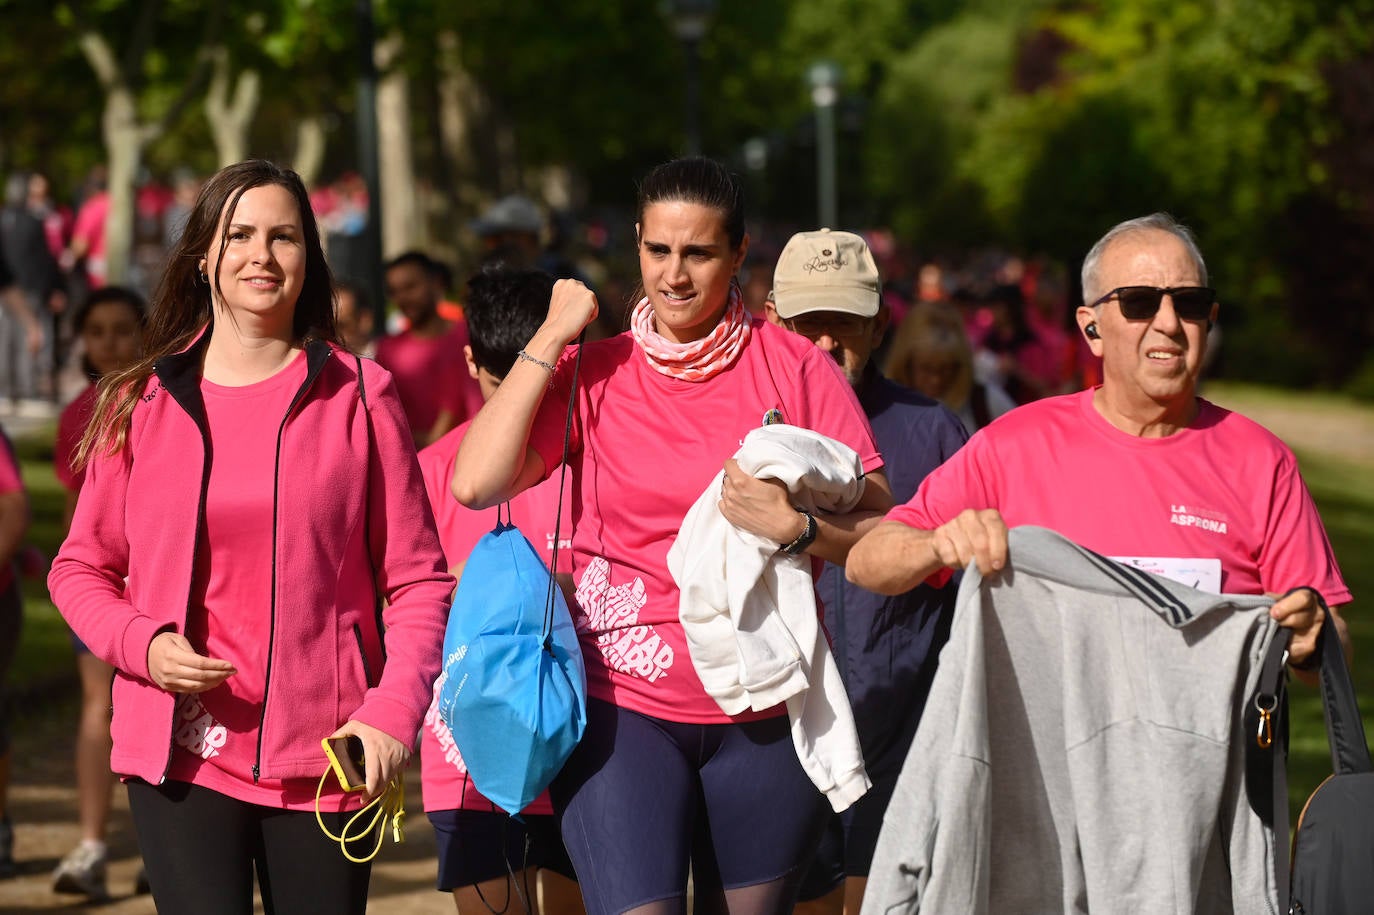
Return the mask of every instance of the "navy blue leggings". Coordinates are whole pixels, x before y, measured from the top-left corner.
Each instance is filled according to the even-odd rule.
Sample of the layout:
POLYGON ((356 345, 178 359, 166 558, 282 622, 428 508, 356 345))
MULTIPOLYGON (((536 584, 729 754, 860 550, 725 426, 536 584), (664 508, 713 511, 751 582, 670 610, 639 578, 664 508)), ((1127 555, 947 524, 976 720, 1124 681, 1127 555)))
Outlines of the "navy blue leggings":
POLYGON ((748 723, 699 725, 667 722, 591 699, 586 734, 550 790, 568 852, 575 866, 589 915, 611 915, 659 902, 651 911, 680 911, 684 903, 690 861, 698 910, 746 908, 753 912, 791 911, 803 869, 816 849, 830 807, 799 765, 786 716, 748 723), (748 893, 743 888, 767 886, 767 892, 748 893))

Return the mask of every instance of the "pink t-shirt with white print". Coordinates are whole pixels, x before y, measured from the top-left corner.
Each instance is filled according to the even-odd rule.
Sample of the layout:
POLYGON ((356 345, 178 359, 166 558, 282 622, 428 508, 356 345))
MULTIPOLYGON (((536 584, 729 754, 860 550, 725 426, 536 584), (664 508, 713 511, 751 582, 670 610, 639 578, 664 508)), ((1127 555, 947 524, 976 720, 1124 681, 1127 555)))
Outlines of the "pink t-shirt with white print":
POLYGON ((1332 606, 1351 600, 1320 519, 1291 451, 1274 435, 1247 418, 1199 399, 1200 413, 1189 427, 1164 438, 1139 438, 1113 427, 1093 406, 1094 389, 1042 400, 1011 411, 971 438, 967 445, 928 476, 909 503, 894 508, 886 518, 928 531, 967 509, 997 508, 1009 527, 1030 524, 1047 527, 1100 554, 1126 559, 1220 560, 1220 592, 1240 594, 1281 593, 1303 584, 1315 587, 1332 606))
MULTIPOLYGON (((317 783, 314 779, 253 780, 264 700, 272 621, 273 509, 277 433, 291 402, 306 377, 306 361, 303 354, 271 378, 250 385, 229 387, 202 380, 200 385, 208 423, 212 460, 206 495, 202 541, 197 550, 193 590, 188 609, 186 636, 198 653, 232 662, 237 672, 220 685, 204 693, 179 695, 168 779, 189 782, 250 803, 293 810, 313 810, 317 783)), ((325 782, 324 796, 336 800, 320 809, 339 809, 340 787, 331 778, 325 782)))
MULTIPOLYGON (((733 366, 702 383, 666 377, 648 365, 644 354, 628 333, 586 345, 581 368, 570 470, 573 477, 573 555, 577 602, 574 612, 586 661, 589 695, 660 719, 689 723, 716 723, 782 714, 782 708, 730 718, 705 691, 692 665, 679 618, 679 591, 667 568, 667 555, 686 513, 752 429, 774 420, 814 430, 848 445, 859 454, 865 472, 883 465, 862 407, 832 357, 802 337, 755 318, 750 340, 733 366)), ((537 414, 529 441, 551 472, 560 466, 573 350, 560 361, 553 383, 537 414)))
MULTIPOLYGON (((458 448, 471 422, 454 429, 418 453, 421 472, 435 518, 441 543, 451 571, 460 578, 460 568, 480 538, 496 527, 497 509, 478 511, 467 509, 452 496, 450 488, 458 448)), ((487 812, 497 808, 475 788, 449 731, 438 711, 437 700, 442 684, 442 673, 421 730, 420 755, 424 804, 427 811, 461 809, 487 812)), ((523 533, 548 564, 552 561, 555 520, 559 510, 558 481, 556 476, 521 493, 509 503, 512 523, 523 533)), ((570 541, 570 498, 564 498, 557 571, 571 572, 570 541)), ((521 812, 533 815, 552 815, 552 807, 546 791, 521 812)))

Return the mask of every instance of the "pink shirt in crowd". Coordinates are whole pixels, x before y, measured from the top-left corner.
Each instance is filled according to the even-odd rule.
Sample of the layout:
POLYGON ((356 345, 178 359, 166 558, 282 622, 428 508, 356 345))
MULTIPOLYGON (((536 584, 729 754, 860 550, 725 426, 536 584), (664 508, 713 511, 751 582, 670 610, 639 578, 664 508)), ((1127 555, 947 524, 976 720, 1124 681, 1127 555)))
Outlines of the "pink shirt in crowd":
MULTIPOLYGON (((572 453, 574 569, 578 605, 574 610, 586 660, 590 696, 665 720, 712 724, 731 720, 705 692, 693 668, 679 620, 679 593, 665 559, 689 508, 739 447, 747 431, 764 424, 765 414, 778 410, 782 421, 823 433, 856 449, 866 472, 883 466, 866 417, 834 360, 806 339, 755 318, 750 341, 732 367, 702 383, 669 378, 652 369, 629 333, 586 345, 582 364, 572 453)), ((530 441, 551 473, 560 464, 573 351, 563 359, 534 422, 530 441)))
POLYGON ((1093 407, 1093 389, 1024 405, 993 422, 926 479, 909 503, 895 508, 886 517, 920 529, 933 529, 967 508, 997 508, 1009 527, 1032 524, 1050 528, 1094 551, 1112 557, 1220 560, 1222 593, 1249 594, 1280 593, 1301 585, 1313 585, 1332 606, 1351 600, 1312 499, 1301 478, 1294 455, 1278 438, 1247 418, 1199 399, 1200 412, 1190 427, 1165 438, 1139 438, 1115 428, 1093 407))
MULTIPOLYGON (((0 430, 0 495, 23 491, 23 485, 17 461, 8 438, 0 430)), ((0 592, 8 588, 14 579, 13 561, 0 563, 0 592)))
MULTIPOLYGON (((213 458, 206 493, 203 548, 198 553, 185 635, 205 655, 230 661, 238 671, 221 685, 203 693, 178 695, 169 778, 196 784, 237 799, 266 806, 300 810, 313 809, 317 783, 312 779, 252 780, 264 696, 268 648, 271 637, 273 542, 265 533, 273 527, 274 467, 278 426, 307 373, 303 355, 274 376, 254 384, 229 388, 201 379, 213 458)), ((326 782, 326 794, 341 794, 337 783, 326 782)))
MULTIPOLYGON (((470 422, 451 431, 418 453, 421 472, 434 515, 443 550, 454 576, 480 538, 496 527, 497 509, 475 511, 465 508, 452 496, 450 488, 456 455, 470 422)), ((423 799, 427 811, 460 809, 482 811, 498 809, 479 792, 468 776, 463 760, 437 708, 439 686, 436 682, 434 700, 425 715, 420 748, 423 799)), ((554 525, 558 510, 558 486, 556 476, 525 491, 510 501, 511 520, 549 563, 552 559, 554 525)), ((570 573, 571 498, 564 498, 557 571, 570 573)), ((546 791, 521 812, 532 815, 550 815, 553 811, 546 791)))
POLYGON ((78 470, 73 469, 73 459, 81 439, 93 416, 97 397, 97 387, 93 382, 65 407, 60 415, 54 449, 54 468, 57 479, 69 492, 79 492, 85 477, 85 468, 78 470))
POLYGON ((476 414, 482 403, 480 390, 468 371, 463 350, 468 342, 466 324, 454 323, 448 332, 437 337, 421 337, 408 330, 380 338, 377 342, 375 361, 392 373, 412 432, 418 435, 430 432, 442 411, 449 410, 458 424, 476 414))
POLYGON ((73 241, 82 240, 87 246, 84 265, 92 289, 105 285, 106 261, 105 224, 110 204, 109 193, 102 190, 89 197, 78 210, 72 234, 73 241))

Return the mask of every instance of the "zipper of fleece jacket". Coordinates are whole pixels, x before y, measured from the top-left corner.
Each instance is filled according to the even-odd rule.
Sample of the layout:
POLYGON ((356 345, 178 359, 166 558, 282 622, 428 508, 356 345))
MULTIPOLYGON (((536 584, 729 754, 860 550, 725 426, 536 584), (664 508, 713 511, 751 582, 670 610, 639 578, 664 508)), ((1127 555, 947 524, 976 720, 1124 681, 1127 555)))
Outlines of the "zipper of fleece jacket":
POLYGON ((274 459, 272 539, 271 584, 268 655, 265 669, 263 695, 255 752, 255 759, 251 770, 254 784, 259 783, 263 738, 275 649, 275 629, 277 602, 277 545, 278 536, 280 468, 282 443, 287 423, 315 381, 319 372, 312 372, 307 378, 291 402, 279 426, 274 459))
MULTIPOLYGON (((192 415, 191 418, 201 435, 203 448, 202 475, 198 500, 197 517, 191 551, 191 570, 186 598, 184 602, 180 630, 184 635, 186 631, 190 602, 195 591, 196 571, 196 557, 204 528, 212 454, 208 426, 202 426, 200 421, 192 415)), ((176 712, 174 708, 172 727, 168 735, 167 754, 159 784, 165 783, 174 752, 174 739, 177 725, 176 712)))

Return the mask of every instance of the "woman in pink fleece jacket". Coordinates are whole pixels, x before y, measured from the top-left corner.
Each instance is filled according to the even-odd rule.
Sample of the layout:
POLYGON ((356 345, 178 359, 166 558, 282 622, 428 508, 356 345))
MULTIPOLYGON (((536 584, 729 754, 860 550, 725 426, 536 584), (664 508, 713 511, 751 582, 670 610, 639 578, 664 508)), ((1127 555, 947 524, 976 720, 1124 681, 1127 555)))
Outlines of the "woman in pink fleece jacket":
MULTIPOLYGON (((266 911, 364 912, 370 868, 348 862, 315 823, 316 786, 327 765, 319 740, 330 735, 356 735, 365 747, 367 797, 376 796, 407 762, 437 671, 451 586, 405 422, 389 373, 340 349, 336 341, 331 279, 304 187, 295 173, 252 159, 223 169, 205 185, 151 306, 142 361, 102 380, 93 420, 77 452, 88 473, 70 530, 49 576, 54 601, 82 641, 115 667, 112 768, 125 779, 154 897, 160 911, 249 913, 256 870, 266 911)), ((320 809, 335 833, 360 802, 329 779, 320 809)))

